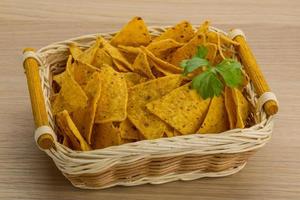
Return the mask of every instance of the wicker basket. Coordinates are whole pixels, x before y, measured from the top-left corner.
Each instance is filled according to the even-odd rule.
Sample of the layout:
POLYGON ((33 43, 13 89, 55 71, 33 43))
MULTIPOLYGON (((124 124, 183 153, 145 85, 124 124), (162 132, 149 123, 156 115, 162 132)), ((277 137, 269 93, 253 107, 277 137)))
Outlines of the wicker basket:
MULTIPOLYGON (((251 115, 256 124, 249 128, 231 130, 217 134, 197 134, 152 140, 146 140, 84 152, 80 152, 69 149, 58 142, 55 134, 56 128, 51 112, 49 99, 52 82, 52 74, 57 73, 63 70, 68 54, 68 47, 69 43, 75 43, 84 49, 90 46, 95 40, 97 35, 101 35, 108 40, 116 33, 97 34, 84 36, 52 44, 41 49, 36 52, 28 48, 24 50, 24 66, 28 82, 28 86, 31 98, 33 113, 36 126, 35 139, 39 147, 52 158, 56 165, 75 187, 97 189, 107 188, 118 185, 131 186, 148 183, 159 184, 179 180, 192 180, 204 177, 219 177, 234 174, 244 167, 248 159, 256 150, 265 145, 271 136, 273 125, 273 115, 278 109, 275 95, 269 91, 269 87, 262 87, 262 85, 267 86, 254 58, 251 53, 240 30, 235 30, 232 37, 240 39, 240 56, 246 57, 250 55, 249 59, 242 59, 242 64, 249 67, 248 73, 252 81, 247 87, 248 99, 257 110, 257 114, 251 115), (251 73, 260 76, 260 79, 255 79, 251 73)), ((154 36, 164 31, 166 27, 151 27, 149 31, 154 36)), ((225 33, 215 28, 209 27, 213 31, 225 33)))

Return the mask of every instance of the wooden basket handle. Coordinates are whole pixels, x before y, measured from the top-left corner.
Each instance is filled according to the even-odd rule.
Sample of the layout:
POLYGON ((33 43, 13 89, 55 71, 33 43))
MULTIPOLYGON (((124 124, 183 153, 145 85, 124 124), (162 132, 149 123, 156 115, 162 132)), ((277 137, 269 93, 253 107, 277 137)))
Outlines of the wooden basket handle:
MULTIPOLYGON (((36 141, 39 147, 44 150, 52 148, 54 146, 54 142, 56 138, 55 134, 49 126, 48 118, 46 110, 44 98, 41 86, 41 82, 39 74, 39 63, 35 58, 31 57, 25 57, 23 65, 27 79, 28 88, 30 96, 33 115, 36 129, 35 136, 36 141)), ((28 52, 34 52, 34 49, 30 48, 25 48, 23 52, 24 54, 28 54, 28 52)))
MULTIPOLYGON (((234 29, 229 34, 231 38, 235 41, 239 43, 239 46, 236 47, 242 61, 244 68, 246 72, 249 76, 253 83, 255 89, 259 97, 264 96, 268 95, 267 94, 271 94, 270 92, 270 88, 264 77, 256 60, 249 46, 246 41, 244 33, 239 29, 234 29)), ((277 113, 278 111, 278 104, 275 95, 273 94, 274 95, 269 95, 271 97, 264 103, 263 107, 265 111, 268 115, 273 115, 277 113)))

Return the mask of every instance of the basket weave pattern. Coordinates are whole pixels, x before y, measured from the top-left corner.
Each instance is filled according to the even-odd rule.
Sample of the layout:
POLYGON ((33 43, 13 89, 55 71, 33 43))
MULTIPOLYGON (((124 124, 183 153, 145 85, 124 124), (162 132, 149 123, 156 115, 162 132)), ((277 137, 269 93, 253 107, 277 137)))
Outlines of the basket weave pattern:
MULTIPOLYGON (((251 116, 256 124, 250 128, 229 130, 223 133, 215 134, 197 134, 152 140, 145 140, 102 149, 84 152, 78 152, 70 149, 55 141, 55 147, 45 152, 52 158, 56 165, 62 172, 72 183, 75 187, 95 189, 105 188, 117 185, 131 186, 148 183, 157 184, 178 180, 192 180, 204 177, 217 177, 229 175, 237 172, 244 167, 249 157, 259 148, 266 144, 270 138, 273 128, 273 118, 267 116, 262 109, 257 115, 251 116)), ((115 33, 87 35, 56 43, 40 49, 36 54, 39 59, 41 84, 45 100, 50 125, 55 131, 56 128, 50 108, 50 97, 52 81, 52 75, 62 71, 68 55, 68 45, 75 42, 79 47, 86 48, 90 46, 95 40, 98 35, 100 35, 109 40, 115 33)), ((257 107, 257 96, 254 91, 251 82, 247 87, 248 98, 253 107, 257 107)), ((168 27, 151 27, 149 31, 154 36, 159 34, 164 31, 168 27)), ((211 30, 225 33, 211 26, 211 30)))

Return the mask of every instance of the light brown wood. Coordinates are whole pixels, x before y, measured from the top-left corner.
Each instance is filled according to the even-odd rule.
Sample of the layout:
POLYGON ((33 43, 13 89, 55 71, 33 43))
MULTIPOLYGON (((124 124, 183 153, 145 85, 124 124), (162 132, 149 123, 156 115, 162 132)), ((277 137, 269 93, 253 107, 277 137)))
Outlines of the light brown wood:
MULTIPOLYGON (((41 81, 39 76, 38 61, 33 58, 27 58, 24 62, 23 64, 27 80, 27 83, 31 101, 31 105, 34 118, 35 126, 35 128, 46 125, 46 126, 49 125, 46 109, 44 101, 44 98, 42 90, 40 83, 41 81)), ((54 138, 49 134, 45 133, 38 138, 37 142, 39 146, 43 149, 49 149, 53 146, 54 138)), ((23 52, 24 53, 30 51, 34 51, 34 49, 32 48, 25 48, 23 52)))
POLYGON ((253 1, 239 1, 235 0, 227 1, 216 0, 206 1, 187 0, 145 1, 140 0, 124 1, 119 0, 103 1, 96 0, 88 1, 64 1, 41 1, 1 0, 0 5, 0 136, 0 199, 97 199, 170 199, 174 200, 185 199, 248 199, 295 200, 300 199, 300 137, 299 133, 300 125, 300 97, 299 93, 300 79, 299 57, 300 53, 300 2, 296 0, 287 1, 275 0, 253 1), (33 46, 37 49, 53 42, 90 33, 112 31, 118 29, 134 15, 142 16, 149 25, 163 25, 172 24, 183 19, 189 20, 195 24, 199 24, 205 19, 210 19, 215 26, 227 30, 234 28, 240 28, 245 32, 248 41, 268 83, 277 96, 280 103, 280 110, 276 118, 273 138, 268 144, 252 157, 246 167, 239 173, 229 177, 208 179, 207 178, 189 182, 177 182, 160 185, 146 185, 128 188, 120 187, 97 191, 90 191, 75 189, 63 176, 48 157, 36 147, 33 138, 34 126, 29 96, 21 58, 23 47, 33 46))
MULTIPOLYGON (((247 74, 248 74, 253 83, 254 87, 257 92, 259 96, 264 94, 266 92, 270 92, 271 90, 258 64, 254 55, 253 54, 251 49, 243 36, 239 35, 234 38, 235 42, 236 40, 240 45, 236 47, 241 58, 245 69, 247 74)), ((264 108, 265 112, 269 115, 273 115, 277 113, 278 111, 278 106, 275 100, 269 100, 264 104, 264 108)))

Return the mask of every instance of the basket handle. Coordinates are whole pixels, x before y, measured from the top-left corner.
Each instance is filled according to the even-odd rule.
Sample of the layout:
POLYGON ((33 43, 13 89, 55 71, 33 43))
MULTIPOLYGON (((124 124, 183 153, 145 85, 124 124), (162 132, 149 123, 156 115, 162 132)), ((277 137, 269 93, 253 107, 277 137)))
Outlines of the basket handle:
POLYGON ((230 37, 235 41, 239 43, 239 46, 236 47, 244 66, 245 71, 253 82, 254 87, 259 97, 266 96, 269 98, 264 102, 263 107, 265 111, 268 115, 273 115, 277 113, 278 111, 278 103, 276 97, 272 92, 271 96, 270 88, 264 77, 256 60, 249 46, 246 41, 245 36, 242 30, 238 29, 233 29, 229 34, 230 37))
POLYGON ((27 79, 27 83, 31 101, 32 110, 34 118, 35 126, 36 127, 35 136, 36 142, 40 148, 44 150, 52 148, 54 145, 54 141, 56 140, 56 136, 53 131, 49 126, 48 116, 47 115, 44 98, 40 82, 41 82, 39 74, 39 64, 37 60, 34 56, 25 56, 27 54, 34 53, 34 49, 30 48, 25 48, 23 52, 24 55, 24 60, 23 65, 27 79))

